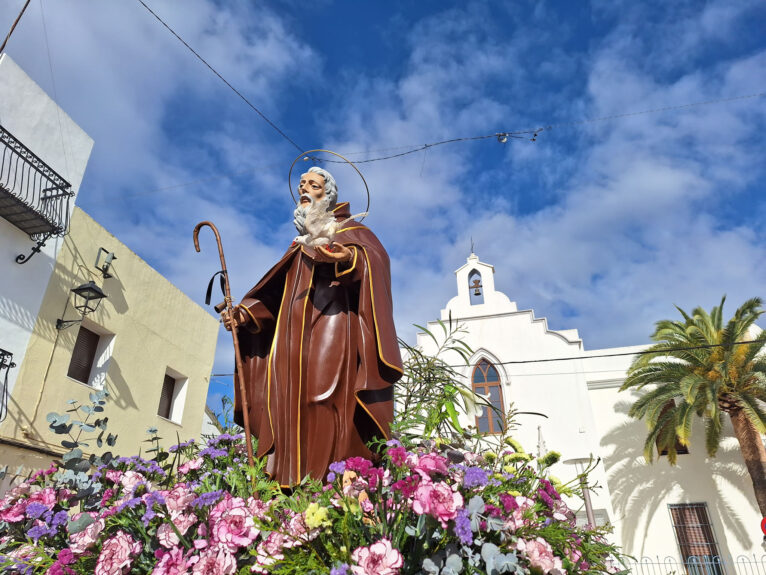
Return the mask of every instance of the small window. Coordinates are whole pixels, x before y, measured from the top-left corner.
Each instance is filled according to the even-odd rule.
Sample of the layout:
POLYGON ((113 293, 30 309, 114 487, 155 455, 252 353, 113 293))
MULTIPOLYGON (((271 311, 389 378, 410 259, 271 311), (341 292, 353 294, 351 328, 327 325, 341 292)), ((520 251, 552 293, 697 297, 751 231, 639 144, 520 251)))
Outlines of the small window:
MULTIPOLYGON (((688 454, 689 452, 688 447, 682 444, 676 436, 675 447, 677 454, 688 454)), ((675 407, 675 401, 671 398, 665 405, 662 410, 659 417, 661 418, 667 411, 675 407)), ((660 450, 659 443, 659 438, 656 445, 660 456, 667 456, 669 450, 665 449, 660 450)))
POLYGON ((157 414, 162 417, 176 423, 181 423, 183 416, 183 412, 185 400, 187 383, 187 378, 169 368, 168 368, 165 373, 160 394, 159 404, 157 414))
POLYGON ((171 408, 176 381, 171 375, 166 374, 164 378, 158 411, 158 415, 170 420, 171 414, 171 408))
POLYGON ((693 503, 689 504, 669 504, 672 522, 683 562, 689 575, 723 575, 723 571, 718 546, 708 514, 706 503, 693 503))
POLYGON ((84 326, 80 325, 77 337, 70 362, 67 374, 70 378, 74 379, 82 383, 88 384, 99 344, 100 335, 84 326))
POLYGON ((502 391, 499 375, 496 368, 483 358, 474 369, 472 377, 472 386, 475 393, 488 397, 492 408, 486 406, 482 407, 482 414, 476 418, 477 429, 480 433, 497 434, 504 432, 504 419, 505 415, 502 391))

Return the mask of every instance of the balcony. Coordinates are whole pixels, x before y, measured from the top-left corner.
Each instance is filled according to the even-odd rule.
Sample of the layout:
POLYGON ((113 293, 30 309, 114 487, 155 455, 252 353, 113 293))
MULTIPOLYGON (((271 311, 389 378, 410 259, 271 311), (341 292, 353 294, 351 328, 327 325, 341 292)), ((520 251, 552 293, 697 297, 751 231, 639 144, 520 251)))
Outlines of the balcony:
MULTIPOLYGON (((37 245, 32 252, 36 253, 50 236, 63 236, 68 230, 70 207, 70 200, 74 194, 70 184, 4 128, 0 125, 0 216, 27 234, 37 245)), ((22 263, 29 257, 19 256, 18 262, 22 263)))

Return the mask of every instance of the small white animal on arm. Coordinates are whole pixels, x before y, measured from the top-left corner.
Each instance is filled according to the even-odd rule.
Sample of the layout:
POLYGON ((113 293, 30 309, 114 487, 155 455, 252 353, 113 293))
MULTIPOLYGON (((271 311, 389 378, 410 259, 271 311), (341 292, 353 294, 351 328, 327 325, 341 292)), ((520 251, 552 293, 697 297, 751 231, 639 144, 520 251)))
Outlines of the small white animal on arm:
POLYGON ((301 199, 307 198, 311 204, 308 209, 305 218, 304 226, 307 233, 296 237, 294 241, 299 244, 311 247, 315 247, 329 245, 333 242, 336 234, 345 224, 352 220, 366 216, 367 212, 356 214, 350 217, 340 221, 336 221, 332 211, 330 211, 330 200, 327 196, 320 200, 316 200, 308 194, 302 194, 301 199))

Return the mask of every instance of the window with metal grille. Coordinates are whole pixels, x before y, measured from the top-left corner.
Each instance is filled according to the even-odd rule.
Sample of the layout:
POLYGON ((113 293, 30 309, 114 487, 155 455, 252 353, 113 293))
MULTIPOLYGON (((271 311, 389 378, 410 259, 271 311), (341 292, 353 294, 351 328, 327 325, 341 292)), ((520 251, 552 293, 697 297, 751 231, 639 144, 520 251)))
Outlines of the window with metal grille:
MULTIPOLYGON (((676 436, 675 446, 676 452, 680 455, 689 453, 688 447, 683 445, 676 436)), ((661 418, 667 411, 675 407, 675 401, 671 398, 665 405, 662 410, 659 417, 661 418)), ((657 442, 657 450, 660 456, 667 456, 668 452, 667 449, 660 450, 659 443, 659 438, 657 442)))
POLYGON ((88 385, 100 337, 100 335, 80 325, 77 337, 70 362, 67 374, 70 378, 74 379, 88 385))
POLYGON ((718 546, 708 514, 706 503, 692 503, 688 504, 669 504, 672 523, 683 562, 689 575, 723 575, 723 571, 718 546))
POLYGON ((497 369, 485 359, 483 359, 475 366, 472 377, 472 386, 475 393, 488 396, 492 409, 485 405, 482 409, 482 414, 475 419, 479 433, 496 434, 504 432, 504 413, 502 387, 497 369))
POLYGON ((167 419, 171 419, 172 405, 176 382, 175 378, 168 374, 166 374, 164 378, 158 410, 158 415, 167 419))

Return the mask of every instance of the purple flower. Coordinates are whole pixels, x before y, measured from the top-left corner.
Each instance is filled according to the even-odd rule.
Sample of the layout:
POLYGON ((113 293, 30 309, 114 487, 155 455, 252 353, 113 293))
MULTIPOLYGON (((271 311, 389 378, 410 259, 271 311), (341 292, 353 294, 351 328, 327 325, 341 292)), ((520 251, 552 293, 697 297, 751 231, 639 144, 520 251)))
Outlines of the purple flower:
POLYGON ((345 563, 331 569, 330 574, 331 575, 348 575, 348 572, 349 566, 345 563))
POLYGON ((169 452, 173 453, 180 449, 188 447, 194 444, 195 442, 194 438, 189 440, 172 446, 168 449, 169 452))
POLYGON ((386 442, 387 447, 398 447, 402 446, 401 442, 399 440, 395 439, 391 439, 386 442))
POLYGON ((209 447, 204 449, 199 452, 199 456, 204 457, 208 457, 213 458, 222 457, 228 455, 228 450, 214 447, 209 447))
POLYGON ((201 494, 195 499, 191 503, 192 506, 198 508, 207 507, 212 505, 218 501, 223 494, 223 490, 218 490, 216 491, 208 492, 201 494))
POLYGON ((538 497, 545 503, 547 507, 552 508, 554 507, 554 503, 550 496, 543 490, 541 488, 537 493, 538 497))
POLYGON ((34 526, 27 531, 27 535, 36 543, 39 539, 45 536, 55 536, 57 532, 56 528, 52 528, 42 523, 39 524, 34 526))
POLYGON ((216 446, 220 443, 226 441, 236 442, 237 441, 243 439, 244 435, 242 434, 238 434, 233 436, 229 434, 224 433, 208 440, 207 445, 210 447, 216 446))
POLYGON ((334 482, 336 478, 336 474, 334 472, 330 471, 327 475, 327 482, 330 483, 334 482))
POLYGON ((47 506, 41 503, 37 502, 31 502, 26 508, 26 513, 28 517, 35 519, 39 518, 42 514, 49 510, 47 506))
POLYGON ((470 467, 466 469, 463 481, 463 486, 467 488, 478 487, 486 485, 488 481, 488 476, 485 470, 479 467, 470 467))
POLYGON ((469 513, 467 509, 464 508, 459 510, 455 519, 455 533, 464 545, 471 545, 473 541, 469 513))
POLYGON ((140 497, 136 497, 127 500, 118 506, 117 511, 118 513, 122 511, 127 508, 133 508, 142 503, 142 499, 140 497))
POLYGON ((341 462, 334 462, 329 465, 329 470, 335 473, 336 474, 343 474, 345 470, 346 466, 345 462, 343 461, 339 461, 341 462))
POLYGON ((52 528, 56 528, 63 525, 67 523, 68 519, 68 514, 66 510, 61 510, 54 514, 52 518, 49 522, 52 528))

